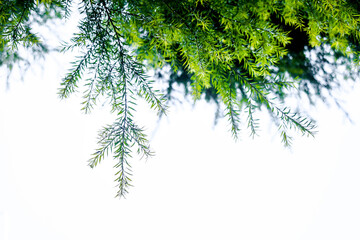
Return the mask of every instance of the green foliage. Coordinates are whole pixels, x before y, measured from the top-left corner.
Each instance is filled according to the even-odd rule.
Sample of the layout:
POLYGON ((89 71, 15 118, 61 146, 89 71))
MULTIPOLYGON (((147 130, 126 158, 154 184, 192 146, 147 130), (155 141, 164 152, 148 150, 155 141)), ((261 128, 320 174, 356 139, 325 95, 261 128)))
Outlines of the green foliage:
POLYGON ((83 49, 84 53, 74 64, 74 68, 64 79, 59 93, 62 98, 68 97, 76 88, 84 73, 92 74, 93 77, 86 79, 83 108, 86 113, 90 112, 99 97, 105 97, 110 100, 112 111, 117 113, 118 119, 112 124, 103 129, 99 135, 99 148, 93 155, 89 162, 90 167, 96 166, 109 152, 114 152, 114 158, 118 161, 114 166, 120 170, 116 173, 119 190, 116 196, 124 196, 131 185, 131 167, 128 160, 131 156, 131 149, 135 145, 139 154, 146 157, 151 155, 148 141, 142 129, 133 121, 133 112, 136 106, 136 98, 140 97, 146 100, 152 108, 160 113, 166 113, 164 99, 152 86, 153 82, 144 73, 145 68, 142 62, 138 61, 131 48, 131 44, 124 39, 124 33, 130 26, 131 18, 122 17, 116 10, 125 8, 121 3, 109 3, 105 1, 91 2, 84 1, 81 7, 82 13, 86 17, 80 22, 79 31, 74 37, 71 44, 64 47, 63 52, 76 47, 83 49))
MULTIPOLYGON (((114 123, 104 128, 99 135, 99 148, 88 163, 93 168, 109 153, 113 153, 118 171, 116 180, 119 188, 117 196, 124 196, 131 185, 131 168, 129 161, 133 147, 137 147, 138 153, 146 157, 152 155, 143 129, 134 122, 133 115, 138 97, 144 98, 154 110, 160 114, 166 112, 165 99, 171 99, 173 83, 181 83, 197 100, 204 94, 206 99, 213 99, 218 104, 224 106, 225 115, 229 120, 231 133, 236 139, 240 130, 240 121, 246 119, 252 136, 256 135, 259 125, 254 113, 264 108, 268 110, 277 126, 284 145, 288 146, 292 143, 288 131, 296 130, 305 135, 314 136, 315 124, 283 105, 289 89, 295 88, 311 97, 310 84, 320 96, 321 88, 332 89, 334 76, 326 79, 324 84, 316 76, 316 67, 326 73, 325 68, 320 66, 324 62, 335 65, 337 59, 345 59, 352 63, 358 63, 359 55, 359 18, 360 6, 356 1, 320 0, 299 1, 295 0, 236 0, 188 0, 184 1, 150 0, 82 0, 79 7, 82 18, 71 42, 63 47, 63 52, 77 47, 83 52, 73 64, 73 68, 63 80, 59 94, 63 99, 69 96, 78 88, 80 80, 85 82, 83 109, 87 114, 102 97, 107 98, 118 118, 114 123), (171 69, 169 87, 164 96, 152 88, 153 83, 145 73, 145 68, 161 69, 168 64, 171 69), (319 57, 317 62, 313 63, 307 55, 312 50, 317 51, 319 57), (93 77, 83 79, 85 75, 93 77)), ((56 17, 70 17, 70 1, 44 1, 6 1, 1 5, 0 16, 0 54, 9 54, 20 43, 27 48, 39 46, 40 42, 37 36, 31 32, 31 15, 45 8, 45 13, 39 14, 40 18, 47 18, 53 10, 56 17)))
POLYGON ((46 43, 42 42, 37 34, 34 33, 32 26, 34 24, 44 25, 50 20, 56 19, 62 17, 61 12, 66 9, 66 7, 69 1, 39 1, 26 0, 22 1, 10 0, 0 0, 0 66, 6 66, 11 71, 15 64, 23 63, 27 66, 29 66, 31 61, 24 56, 25 50, 29 51, 34 58, 43 56, 43 54, 49 52, 49 48, 46 43))
MULTIPOLYGON (((271 74, 271 78, 278 78, 276 77, 297 79, 297 92, 300 98, 305 94, 312 105, 315 103, 316 97, 325 102, 332 100, 339 104, 337 99, 332 94, 332 90, 340 88, 344 80, 350 79, 355 80, 358 76, 358 71, 353 66, 358 63, 359 42, 351 34, 345 36, 348 41, 348 47, 352 50, 353 54, 348 55, 331 47, 331 43, 330 39, 325 32, 321 32, 322 41, 322 45, 315 47, 310 44, 309 37, 305 27, 300 28, 295 25, 289 25, 284 22, 280 16, 272 14, 269 21, 285 31, 292 41, 285 46, 287 54, 279 59, 277 63, 270 68, 271 74), (345 67, 346 71, 339 70, 345 67)), ((181 79, 175 74, 171 73, 167 80, 169 84, 167 96, 171 101, 171 93, 173 84, 176 83, 184 86, 186 93, 189 89, 188 85, 191 81, 191 75, 181 70, 181 79)), ((213 100, 218 103, 218 94, 211 88, 203 91, 206 100, 213 100)), ((288 91, 283 91, 281 87, 272 93, 279 100, 283 102, 288 95, 288 91)), ((356 1, 349 1, 345 4, 357 13, 360 8, 360 4, 356 1)), ((307 22, 306 17, 306 12, 299 11, 299 15, 304 19, 302 25, 306 26, 307 22)))

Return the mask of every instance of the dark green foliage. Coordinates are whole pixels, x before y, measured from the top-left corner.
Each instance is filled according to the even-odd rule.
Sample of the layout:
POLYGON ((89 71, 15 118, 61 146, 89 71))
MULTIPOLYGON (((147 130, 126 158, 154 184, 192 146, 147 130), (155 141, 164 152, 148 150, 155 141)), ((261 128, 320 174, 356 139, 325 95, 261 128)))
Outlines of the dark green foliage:
MULTIPOLYGON (((318 0, 301 1, 293 0, 236 0, 189 0, 185 1, 149 0, 82 0, 79 7, 82 18, 70 43, 64 46, 63 51, 76 48, 83 52, 73 64, 73 69, 64 77, 59 94, 64 99, 78 88, 80 81, 85 82, 83 109, 87 114, 100 99, 107 98, 118 119, 100 132, 99 147, 88 164, 93 168, 109 153, 113 153, 118 171, 116 180, 119 187, 118 196, 124 196, 131 184, 131 169, 129 161, 133 147, 137 147, 139 155, 150 156, 149 144, 143 131, 134 121, 133 115, 138 97, 143 98, 160 114, 166 111, 165 100, 173 100, 174 83, 184 86, 185 94, 191 93, 195 101, 204 95, 206 100, 213 100, 218 106, 218 115, 224 115, 229 121, 232 135, 237 138, 242 121, 246 121, 252 136, 257 135, 258 121, 254 114, 261 109, 267 109, 277 126, 284 145, 288 146, 291 142, 289 131, 296 130, 305 135, 313 136, 315 124, 284 106, 289 90, 297 88, 299 94, 305 93, 312 102, 315 96, 323 98, 325 90, 329 92, 341 84, 336 75, 336 69, 340 64, 348 66, 359 63, 359 5, 356 1, 318 0), (157 71, 158 77, 168 79, 168 90, 162 95, 152 87, 153 81, 144 73, 147 67, 157 71), (162 71, 165 66, 171 67, 169 77, 162 71), (85 74, 92 77, 84 79, 85 74), (311 54, 317 55, 312 59, 311 54)), ((31 31, 31 16, 37 16, 41 19, 52 17, 70 17, 70 1, 55 1, 47 0, 40 3, 36 1, 8 1, 0 11, 1 23, 0 54, 16 54, 12 50, 20 43, 26 48, 35 49, 41 45, 39 39, 31 31)), ((353 78, 353 73, 349 70, 346 77, 353 78)))
POLYGON ((124 8, 120 3, 109 3, 105 1, 91 2, 85 1, 81 7, 82 13, 86 16, 80 23, 79 28, 80 32, 72 39, 72 44, 64 47, 64 51, 77 47, 82 48, 84 53, 74 64, 74 68, 64 79, 59 93, 62 98, 68 97, 76 88, 85 71, 94 76, 86 80, 86 89, 84 93, 83 109, 86 113, 90 112, 99 97, 104 97, 110 100, 112 109, 119 117, 115 122, 102 130, 99 136, 99 148, 90 160, 89 165, 94 168, 109 152, 114 152, 114 157, 117 161, 114 167, 119 169, 116 180, 118 182, 119 190, 117 196, 125 196, 130 185, 131 168, 128 160, 133 146, 137 145, 138 153, 146 157, 151 155, 148 142, 142 128, 136 125, 133 119, 133 112, 136 106, 136 97, 142 97, 149 103, 150 107, 161 113, 165 113, 164 99, 152 87, 152 81, 148 79, 144 72, 144 65, 132 55, 130 44, 123 40, 123 25, 129 24, 130 18, 122 17, 114 10, 124 8))

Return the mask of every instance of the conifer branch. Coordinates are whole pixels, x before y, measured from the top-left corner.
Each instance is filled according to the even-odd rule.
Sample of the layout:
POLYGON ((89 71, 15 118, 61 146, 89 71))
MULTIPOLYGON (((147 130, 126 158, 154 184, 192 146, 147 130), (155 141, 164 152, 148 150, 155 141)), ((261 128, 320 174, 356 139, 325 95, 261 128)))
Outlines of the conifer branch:
MULTIPOLYGON (((114 167, 118 169, 116 180, 119 189, 117 196, 124 196, 131 185, 131 167, 129 163, 134 146, 142 158, 152 155, 145 131, 135 123, 133 113, 136 109, 136 98, 141 97, 159 114, 165 113, 167 109, 164 96, 154 89, 153 82, 145 73, 145 68, 162 68, 165 64, 170 66, 170 79, 166 97, 172 98, 172 83, 181 83, 185 88, 185 93, 192 89, 195 101, 205 94, 205 99, 213 99, 217 104, 220 97, 225 107, 225 113, 231 126, 231 134, 237 139, 242 112, 247 113, 247 125, 253 138, 257 134, 258 124, 255 114, 264 106, 269 112, 285 145, 291 145, 291 131, 296 130, 307 136, 314 136, 315 123, 281 105, 289 95, 287 90, 296 88, 299 94, 305 93, 312 103, 314 96, 324 99, 323 92, 339 88, 338 71, 329 69, 337 69, 345 61, 348 68, 353 62, 359 64, 360 34, 359 4, 355 1, 320 0, 316 1, 278 1, 274 4, 265 4, 266 1, 234 1, 230 3, 225 1, 148 1, 82 0, 79 8, 81 14, 77 33, 62 50, 67 51, 77 48, 83 50, 62 82, 59 92, 60 98, 66 98, 76 91, 83 76, 90 72, 92 77, 85 79, 84 86, 82 108, 86 113, 90 112, 102 96, 109 102, 112 112, 119 115, 117 121, 103 129, 99 134, 99 147, 88 163, 94 168, 108 153, 112 153, 117 162, 114 167), (311 59, 311 53, 316 53, 317 59, 311 59)), ((70 17, 71 0, 50 1, 36 1, 2 1, 0 8, 0 65, 7 65, 10 70, 16 61, 29 61, 23 58, 17 46, 22 42, 22 47, 35 53, 47 50, 37 34, 33 34, 31 22, 42 23, 47 19, 70 17)), ((348 71, 345 77, 356 78, 355 71, 348 71)))

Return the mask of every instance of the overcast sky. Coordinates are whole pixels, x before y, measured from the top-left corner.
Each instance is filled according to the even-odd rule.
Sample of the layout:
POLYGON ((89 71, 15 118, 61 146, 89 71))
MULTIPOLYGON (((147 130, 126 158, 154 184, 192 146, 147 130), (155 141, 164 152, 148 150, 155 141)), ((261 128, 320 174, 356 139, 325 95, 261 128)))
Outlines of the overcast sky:
POLYGON ((133 181, 134 185, 126 199, 115 199, 114 160, 108 157, 96 169, 90 169, 86 163, 96 146, 96 136, 100 127, 112 121, 113 117, 101 106, 89 116, 80 112, 79 95, 65 101, 60 101, 56 94, 61 77, 67 67, 68 57, 59 58, 54 55, 39 64, 44 68, 36 67, 28 71, 22 83, 15 73, 7 91, 4 70, 0 74, 0 240, 77 240, 120 239, 135 240, 140 239, 173 240, 182 239, 307 240, 317 240, 360 239, 360 175, 359 139, 360 129, 360 84, 343 92, 344 105, 353 119, 352 125, 336 107, 327 107, 321 104, 311 110, 312 116, 318 120, 318 133, 315 138, 296 137, 291 150, 283 148, 275 129, 270 127, 267 121, 262 122, 260 136, 251 140, 245 128, 238 142, 232 139, 225 120, 214 127, 213 122, 215 107, 200 101, 194 108, 191 104, 173 106, 168 116, 157 123, 157 117, 141 105, 136 117, 140 123, 146 126, 155 156, 147 160, 134 157, 131 161, 134 172, 133 181))

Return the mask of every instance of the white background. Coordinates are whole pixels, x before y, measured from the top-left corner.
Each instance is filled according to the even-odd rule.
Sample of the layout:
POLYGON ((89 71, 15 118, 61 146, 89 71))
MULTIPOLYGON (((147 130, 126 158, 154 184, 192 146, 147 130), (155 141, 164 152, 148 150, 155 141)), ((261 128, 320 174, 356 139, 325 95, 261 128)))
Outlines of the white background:
POLYGON ((131 161, 134 172, 133 181, 134 185, 126 199, 115 199, 114 160, 109 157, 93 170, 87 166, 87 160, 96 147, 97 130, 114 119, 102 105, 89 116, 80 112, 80 93, 65 101, 59 101, 56 92, 61 78, 66 70, 68 58, 52 55, 36 67, 27 72, 23 82, 18 80, 15 73, 9 90, 5 90, 5 73, 1 72, 0 113, 0 240, 39 240, 158 239, 231 239, 257 240, 270 239, 279 240, 360 239, 360 175, 359 139, 360 127, 360 87, 358 83, 352 90, 340 89, 346 108, 353 120, 352 125, 336 107, 327 107, 320 103, 310 112, 318 122, 318 133, 315 138, 296 137, 292 149, 284 149, 275 129, 271 128, 267 120, 262 121, 260 135, 254 139, 248 138, 248 133, 245 128, 238 143, 232 139, 225 119, 214 127, 213 122, 215 107, 201 101, 194 107, 188 103, 171 107, 168 117, 162 119, 158 126, 157 117, 140 104, 136 119, 146 127, 156 156, 147 160, 140 160, 135 156, 131 161))

